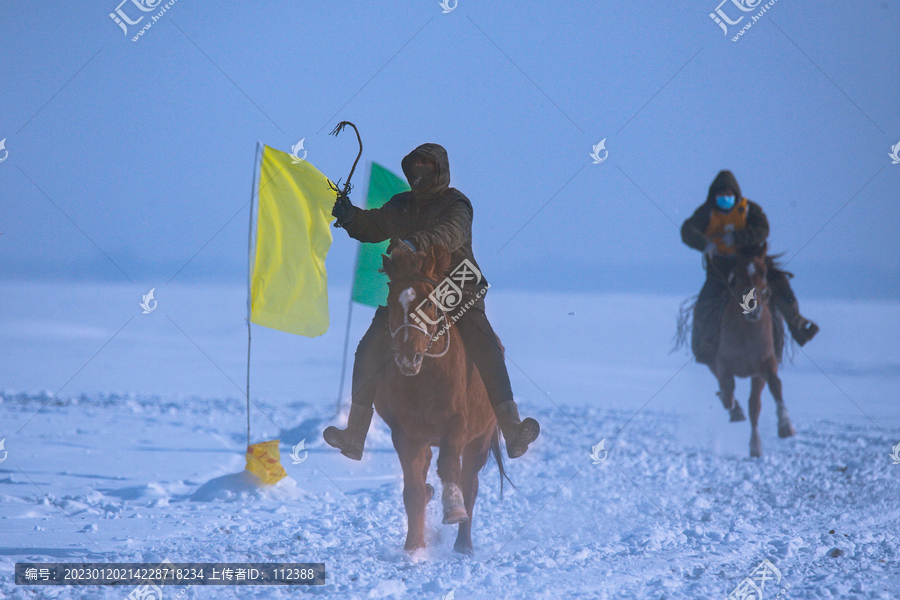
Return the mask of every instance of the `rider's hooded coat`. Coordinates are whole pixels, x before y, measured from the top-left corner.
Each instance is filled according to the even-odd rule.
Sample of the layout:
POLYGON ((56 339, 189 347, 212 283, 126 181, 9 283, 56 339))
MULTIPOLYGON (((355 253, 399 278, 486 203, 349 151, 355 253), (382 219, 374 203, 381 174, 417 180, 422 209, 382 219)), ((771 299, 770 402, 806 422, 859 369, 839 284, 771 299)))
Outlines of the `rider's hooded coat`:
MULTIPOLYGON (((440 244, 446 246, 451 253, 451 271, 466 258, 480 270, 473 256, 471 231, 473 216, 472 204, 464 194, 449 186, 450 180, 449 162, 446 151, 442 146, 428 143, 420 146, 402 159, 401 166, 406 176, 410 180, 410 167, 417 155, 430 160, 436 166, 436 175, 431 186, 423 190, 409 191, 396 194, 380 208, 366 210, 354 207, 351 216, 341 224, 350 236, 362 242, 377 243, 388 239, 392 240, 388 253, 402 240, 411 240, 419 251, 427 250, 430 246, 440 244)), ((478 286, 471 284, 462 288, 464 296, 471 298, 480 292, 477 306, 481 306, 487 282, 483 277, 478 286)))
POLYGON ((719 173, 710 186, 706 202, 697 209, 683 224, 681 231, 683 243, 703 252, 709 239, 722 234, 721 228, 726 224, 734 225, 733 235, 735 248, 760 246, 768 238, 769 228, 767 218, 759 205, 742 197, 740 188, 733 174, 726 169, 719 173), (727 216, 716 207, 715 195, 728 188, 735 194, 737 202, 727 216))

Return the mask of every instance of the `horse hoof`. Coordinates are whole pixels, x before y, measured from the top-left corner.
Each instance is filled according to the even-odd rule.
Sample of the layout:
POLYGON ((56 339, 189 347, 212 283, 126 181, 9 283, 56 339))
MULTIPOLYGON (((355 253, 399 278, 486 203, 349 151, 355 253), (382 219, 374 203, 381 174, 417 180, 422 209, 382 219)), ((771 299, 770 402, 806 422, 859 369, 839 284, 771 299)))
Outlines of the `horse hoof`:
POLYGON ((470 556, 474 555, 474 550, 471 542, 465 543, 456 542, 454 546, 454 551, 463 554, 470 556))
POLYGON ((422 541, 421 543, 417 542, 418 543, 407 543, 404 547, 404 551, 409 554, 412 554, 419 550, 423 549, 427 546, 422 541))
POLYGON ((746 420, 744 413, 740 405, 735 400, 734 405, 730 411, 730 422, 741 422, 746 420))
POLYGON ((460 490, 459 486, 453 483, 448 483, 444 485, 442 496, 442 502, 444 511, 443 524, 456 524, 468 520, 468 514, 465 507, 462 491, 460 490))
POLYGON ((434 487, 430 484, 426 483, 426 504, 431 501, 435 493, 435 491, 434 487))
POLYGON ((753 458, 762 458, 761 440, 758 435, 752 435, 750 443, 750 456, 753 458))
POLYGON ((795 430, 792 425, 790 421, 788 421, 779 424, 778 429, 778 434, 780 438, 784 438, 791 437, 795 435, 795 430))
POLYGON ((444 512, 444 516, 442 522, 444 524, 458 524, 469 520, 469 518, 467 513, 464 508, 460 508, 444 512))

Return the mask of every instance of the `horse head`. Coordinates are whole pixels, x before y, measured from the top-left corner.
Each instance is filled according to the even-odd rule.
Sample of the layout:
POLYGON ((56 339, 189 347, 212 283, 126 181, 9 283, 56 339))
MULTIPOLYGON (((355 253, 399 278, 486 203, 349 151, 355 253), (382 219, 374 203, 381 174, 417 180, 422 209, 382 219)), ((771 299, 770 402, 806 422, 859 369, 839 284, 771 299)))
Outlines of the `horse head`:
POLYGON ((441 327, 442 322, 449 326, 446 316, 432 300, 430 296, 450 269, 450 253, 444 246, 432 246, 423 252, 414 252, 402 243, 397 243, 390 255, 382 255, 383 269, 389 279, 389 293, 387 302, 390 312, 388 323, 394 352, 394 359, 401 373, 407 376, 416 376, 419 372, 424 358, 441 327))
POLYGON ((728 277, 728 282, 733 294, 738 295, 742 300, 741 305, 745 319, 752 323, 758 322, 763 315, 763 307, 768 300, 770 294, 767 281, 767 264, 766 260, 767 244, 762 244, 761 246, 743 249, 737 253, 737 259, 735 267, 728 277))

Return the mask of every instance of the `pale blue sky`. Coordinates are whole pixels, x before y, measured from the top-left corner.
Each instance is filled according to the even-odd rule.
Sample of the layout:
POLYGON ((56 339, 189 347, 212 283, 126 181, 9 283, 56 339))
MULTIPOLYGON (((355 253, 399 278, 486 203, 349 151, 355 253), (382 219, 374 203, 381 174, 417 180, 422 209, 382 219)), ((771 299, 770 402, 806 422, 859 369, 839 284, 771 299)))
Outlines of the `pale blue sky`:
MULTIPOLYGON (((326 135, 338 120, 352 120, 362 132, 365 150, 352 200, 362 204, 366 161, 375 160, 398 172, 401 157, 423 141, 441 143, 450 153, 452 184, 473 200, 476 255, 492 285, 513 288, 697 291, 702 279, 699 255, 681 244, 677 226, 703 201, 709 181, 722 167, 734 170, 746 196, 760 203, 770 217, 772 251, 787 252, 800 296, 894 296, 899 275, 900 165, 892 165, 887 153, 900 139, 900 76, 897 64, 900 1, 863 1, 836 6, 793 0, 780 0, 735 44, 708 18, 717 2, 523 2, 488 5, 461 0, 454 11, 443 15, 437 2, 178 2, 135 43, 108 17, 118 2, 109 3, 5 2, 0 27, 4 58, 0 63, 0 134, 10 155, 0 166, 0 262, 6 278, 133 280, 140 290, 165 283, 193 256, 176 278, 181 283, 210 279, 240 282, 246 277, 247 210, 256 141, 287 151, 303 137, 309 160, 332 178, 346 177, 357 148, 351 131, 336 139, 326 135), (593 164, 587 152, 603 137, 610 156, 603 164, 593 164)), ((356 245, 337 229, 328 264, 332 283, 348 283, 356 245)), ((130 1, 122 9, 134 19, 140 13, 130 1)), ((730 3, 722 8, 735 18, 739 13, 730 3)))

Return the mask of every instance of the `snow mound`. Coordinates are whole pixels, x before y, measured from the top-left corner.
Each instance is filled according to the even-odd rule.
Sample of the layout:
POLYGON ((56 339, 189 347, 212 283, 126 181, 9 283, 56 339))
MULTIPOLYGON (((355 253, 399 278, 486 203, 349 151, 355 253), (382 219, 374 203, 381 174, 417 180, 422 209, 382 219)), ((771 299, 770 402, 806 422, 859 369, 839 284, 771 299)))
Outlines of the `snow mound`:
POLYGON ((189 496, 189 500, 203 502, 220 501, 233 502, 241 500, 247 500, 253 497, 260 501, 275 501, 300 500, 304 498, 305 494, 297 485, 296 481, 289 476, 272 485, 263 485, 261 480, 255 475, 245 470, 238 473, 230 474, 215 478, 204 484, 189 496))

